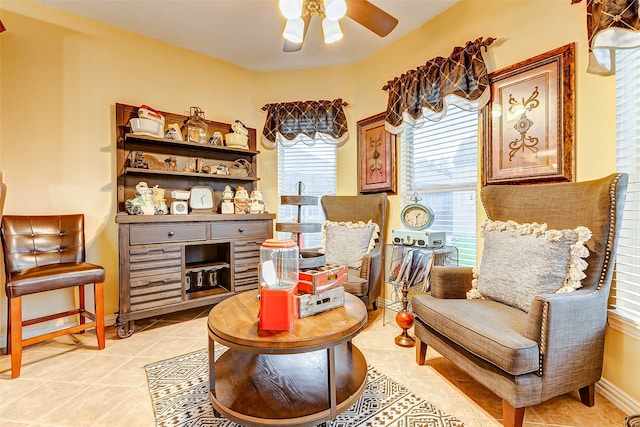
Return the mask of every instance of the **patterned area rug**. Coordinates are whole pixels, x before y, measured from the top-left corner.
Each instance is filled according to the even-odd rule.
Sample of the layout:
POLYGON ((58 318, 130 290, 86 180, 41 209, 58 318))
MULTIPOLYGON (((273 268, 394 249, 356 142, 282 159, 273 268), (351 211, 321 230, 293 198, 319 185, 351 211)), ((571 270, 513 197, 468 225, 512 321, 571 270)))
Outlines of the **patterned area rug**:
MULTIPOLYGON (((145 366, 157 427, 195 427, 199 426, 234 427, 239 425, 229 420, 214 416, 213 409, 208 396, 208 358, 207 349, 194 352, 145 366)), ((415 395, 402 385, 390 379, 369 365, 367 375, 367 383, 364 393, 354 405, 326 425, 333 427, 379 426, 410 427, 460 427, 465 425, 459 420, 444 413, 430 403, 415 395)), ((221 346, 216 346, 216 358, 226 350, 221 346)))

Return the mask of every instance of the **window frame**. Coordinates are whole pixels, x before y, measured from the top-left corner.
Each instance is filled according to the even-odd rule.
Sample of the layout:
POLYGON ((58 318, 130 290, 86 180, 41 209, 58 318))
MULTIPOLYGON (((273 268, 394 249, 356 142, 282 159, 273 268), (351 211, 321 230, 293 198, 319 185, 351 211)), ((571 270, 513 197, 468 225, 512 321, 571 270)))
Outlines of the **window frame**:
MULTIPOLYGON (((400 169, 401 181, 400 192, 402 203, 401 209, 408 204, 413 202, 412 198, 415 192, 423 199, 419 202, 427 205, 435 211, 435 222, 428 230, 447 232, 447 245, 456 246, 458 250, 458 262, 460 266, 466 266, 475 267, 478 259, 477 212, 477 193, 479 174, 478 156, 480 131, 480 115, 478 111, 464 110, 456 106, 449 106, 447 113, 437 122, 425 121, 418 126, 407 125, 401 135, 400 142, 400 169), (458 137, 469 140, 462 145, 464 159, 464 163, 469 165, 469 170, 465 170, 466 179, 459 177, 463 182, 453 183, 444 182, 438 185, 417 185, 414 178, 415 170, 414 156, 416 151, 414 146, 416 133, 422 133, 432 131, 440 133, 449 119, 456 124, 454 130, 459 132, 458 137), (432 201, 438 195, 451 198, 451 203, 461 205, 465 202, 464 198, 472 197, 465 209, 451 207, 449 220, 442 219, 442 208, 432 201), (459 233, 452 232, 457 223, 461 223, 468 223, 465 232, 459 233), (473 211, 472 215, 454 215, 456 211, 461 212, 473 211), (473 115, 473 126, 468 127, 473 115), (446 221, 451 223, 448 227, 446 221)), ((459 143, 451 141, 443 144, 451 144, 450 148, 460 147, 459 143)), ((450 165, 450 169, 455 172, 458 168, 450 165)), ((447 158, 456 159, 455 153, 447 158)), ((435 135, 427 138, 436 139, 435 135)), ((436 148, 427 149, 435 152, 436 148)), ((442 136, 441 140, 448 139, 442 136)))
MULTIPOLYGON (((337 191, 337 146, 333 144, 326 144, 322 143, 311 145, 302 143, 291 146, 285 146, 278 144, 277 151, 278 177, 278 199, 277 222, 296 222, 299 211, 302 223, 324 223, 325 218, 319 199, 324 195, 335 195, 337 191), (312 154, 317 153, 316 159, 327 161, 325 167, 317 169, 300 167, 304 174, 313 173, 317 175, 326 175, 333 176, 333 182, 329 182, 319 189, 315 185, 320 183, 317 179, 301 180, 304 186, 299 192, 297 188, 292 187, 290 183, 284 182, 287 178, 282 175, 287 174, 289 166, 286 162, 287 153, 295 153, 295 157, 301 157, 300 151, 304 152, 302 157, 306 159, 312 159, 312 154), (282 205, 280 196, 289 195, 295 195, 300 193, 305 196, 316 196, 318 200, 317 206, 301 206, 299 210, 297 205, 282 205)), ((322 232, 317 233, 302 233, 302 238, 311 241, 310 246, 305 245, 300 249, 316 249, 322 246, 322 232)), ((291 238, 291 233, 285 232, 276 232, 276 238, 291 238)))
POLYGON ((640 301, 627 303, 623 301, 622 307, 628 304, 626 308, 619 308, 617 294, 624 288, 623 293, 640 293, 640 221, 640 136, 636 133, 640 123, 640 84, 635 80, 640 68, 640 49, 617 51, 616 58, 616 171, 629 173, 629 181, 625 206, 618 243, 615 267, 608 304, 608 316, 611 327, 640 340, 640 301), (618 277, 630 279, 623 284, 618 277), (635 311, 630 314, 624 310, 635 311), (635 283, 632 282, 635 275, 635 283))

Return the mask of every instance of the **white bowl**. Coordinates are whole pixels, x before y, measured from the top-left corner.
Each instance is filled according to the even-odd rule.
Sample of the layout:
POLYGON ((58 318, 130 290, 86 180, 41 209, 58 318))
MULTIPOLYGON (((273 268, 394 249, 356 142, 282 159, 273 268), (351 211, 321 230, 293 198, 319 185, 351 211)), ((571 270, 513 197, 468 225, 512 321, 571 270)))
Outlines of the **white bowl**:
POLYGON ((245 135, 237 133, 229 133, 225 135, 225 146, 248 148, 247 142, 249 138, 245 135))
POLYGON ((131 118, 130 122, 133 133, 147 135, 158 136, 162 136, 163 133, 161 127, 161 123, 150 119, 142 118, 131 118))

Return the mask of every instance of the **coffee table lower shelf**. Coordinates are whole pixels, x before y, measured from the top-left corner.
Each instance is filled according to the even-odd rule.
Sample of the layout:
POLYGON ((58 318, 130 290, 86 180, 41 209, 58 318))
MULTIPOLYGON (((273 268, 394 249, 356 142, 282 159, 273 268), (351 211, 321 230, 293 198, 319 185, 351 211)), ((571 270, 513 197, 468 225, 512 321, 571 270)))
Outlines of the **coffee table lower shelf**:
POLYGON ((209 392, 210 399, 216 411, 234 422, 248 426, 313 426, 332 419, 353 405, 359 398, 365 389, 367 377, 367 365, 364 355, 349 341, 332 347, 310 352, 291 354, 259 354, 239 351, 231 349, 222 354, 215 363, 215 388, 209 392), (334 368, 330 369, 332 359, 334 368), (333 399, 335 406, 330 405, 333 399))

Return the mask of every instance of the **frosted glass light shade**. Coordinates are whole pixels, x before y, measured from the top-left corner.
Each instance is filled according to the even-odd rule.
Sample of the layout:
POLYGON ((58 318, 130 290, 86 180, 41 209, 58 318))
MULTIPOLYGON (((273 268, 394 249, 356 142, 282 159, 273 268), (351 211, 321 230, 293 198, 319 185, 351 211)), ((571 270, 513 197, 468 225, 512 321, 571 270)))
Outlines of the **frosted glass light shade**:
POLYGON ((300 18, 302 11, 302 0, 279 0, 279 6, 280 10, 284 17, 288 19, 288 20, 300 18))
POLYGON ((296 19, 288 19, 283 33, 283 37, 288 40, 295 43, 301 43, 303 39, 304 29, 304 22, 300 17, 296 19))
POLYGON ((345 0, 324 0, 325 14, 327 18, 331 20, 336 21, 344 17, 346 13, 347 8, 345 0))
POLYGON ((343 35, 338 21, 329 19, 325 17, 322 22, 322 26, 324 35, 324 39, 325 43, 330 44, 342 39, 343 35))

